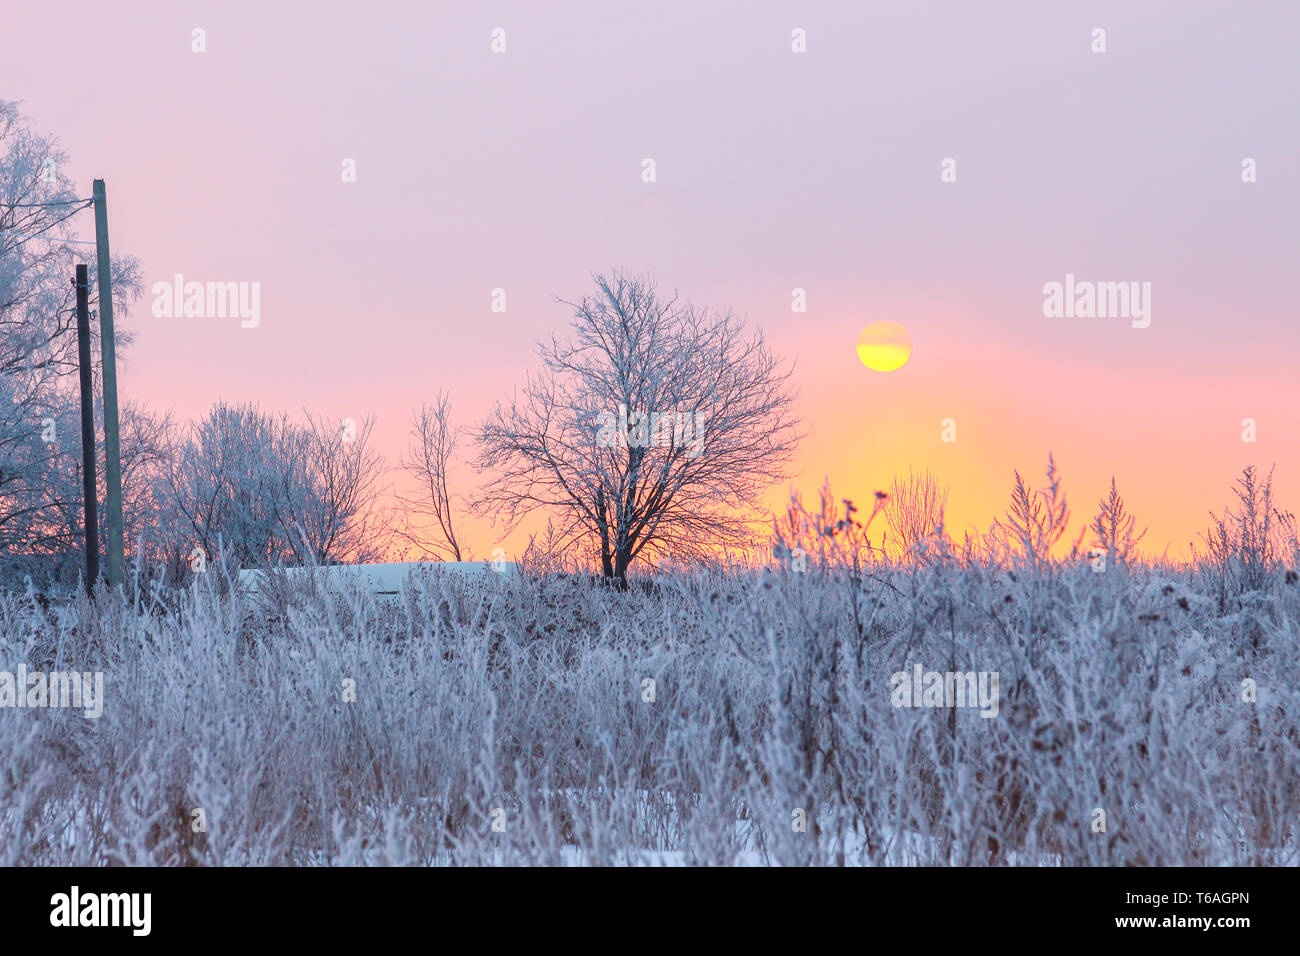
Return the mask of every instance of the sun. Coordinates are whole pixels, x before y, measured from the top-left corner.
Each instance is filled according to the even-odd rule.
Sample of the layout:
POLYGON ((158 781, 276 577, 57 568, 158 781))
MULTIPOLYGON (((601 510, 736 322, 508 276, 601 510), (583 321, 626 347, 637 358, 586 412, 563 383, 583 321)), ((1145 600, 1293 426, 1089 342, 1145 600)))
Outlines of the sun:
POLYGON ((895 371, 907 363, 911 354, 911 341, 906 329, 899 323, 887 320, 882 320, 870 324, 863 329, 857 342, 857 354, 861 362, 872 371, 885 372, 895 371))

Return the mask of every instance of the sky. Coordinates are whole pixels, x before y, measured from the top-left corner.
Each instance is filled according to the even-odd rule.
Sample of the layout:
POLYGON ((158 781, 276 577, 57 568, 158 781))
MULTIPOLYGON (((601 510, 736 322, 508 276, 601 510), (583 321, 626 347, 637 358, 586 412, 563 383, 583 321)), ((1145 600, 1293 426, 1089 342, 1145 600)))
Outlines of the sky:
MULTIPOLYGON (((1292 2, 760 2, 346 3, 211 2, 22 4, 0 0, 0 96, 19 100, 40 131, 57 134, 88 197, 92 178, 106 179, 112 248, 140 259, 146 294, 120 322, 137 336, 119 369, 121 395, 191 419, 220 399, 339 417, 377 416, 376 444, 392 460, 406 447, 411 409, 447 389, 458 421, 471 426, 537 368, 536 341, 567 328, 571 310, 556 301, 590 292, 594 271, 645 272, 695 304, 743 313, 794 366, 799 412, 808 429, 791 483, 810 497, 828 476, 837 496, 863 501, 909 468, 932 468, 949 488, 949 530, 984 526, 1007 505, 1014 469, 1038 483, 1052 452, 1078 522, 1092 513, 1113 475, 1156 550, 1184 556, 1245 465, 1276 466, 1275 492, 1300 510, 1297 262, 1300 258, 1300 5, 1292 2), (184 280, 260 283, 260 321, 153 316, 151 285, 184 280), (1151 290, 1146 328, 1123 316, 1046 315, 1044 286, 1075 281, 1134 282, 1151 290), (913 354, 897 372, 870 371, 855 352, 863 327, 887 319, 906 328, 913 354), (506 290, 506 312, 492 312, 493 289, 506 290), (792 310, 793 289, 806 290, 806 312, 792 310)), ((469 539, 480 556, 497 544, 498 531, 474 521, 469 539)), ((464 464, 454 479, 470 495, 482 478, 464 464)), ((777 483, 766 501, 779 508, 790 485, 777 483)))

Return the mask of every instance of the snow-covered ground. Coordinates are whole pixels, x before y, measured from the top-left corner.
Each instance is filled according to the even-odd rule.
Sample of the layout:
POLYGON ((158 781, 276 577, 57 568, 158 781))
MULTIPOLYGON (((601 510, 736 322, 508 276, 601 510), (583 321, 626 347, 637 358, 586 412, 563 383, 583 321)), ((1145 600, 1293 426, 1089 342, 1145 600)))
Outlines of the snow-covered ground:
POLYGON ((360 580, 320 588, 289 578, 253 597, 216 571, 182 592, 142 593, 94 607, 82 599, 44 609, 21 594, 0 595, 0 670, 103 671, 104 715, 88 719, 78 708, 0 707, 0 864, 200 863, 205 864, 879 865, 1296 864, 1300 788, 1300 589, 1281 572, 1256 592, 1219 594, 1202 572, 1164 568, 1093 573, 1085 563, 1034 571, 939 563, 913 569, 882 565, 857 576, 843 569, 675 573, 624 593, 567 578, 409 574, 388 599, 360 580), (925 671, 1000 674, 997 717, 966 707, 895 707, 893 674, 925 671))

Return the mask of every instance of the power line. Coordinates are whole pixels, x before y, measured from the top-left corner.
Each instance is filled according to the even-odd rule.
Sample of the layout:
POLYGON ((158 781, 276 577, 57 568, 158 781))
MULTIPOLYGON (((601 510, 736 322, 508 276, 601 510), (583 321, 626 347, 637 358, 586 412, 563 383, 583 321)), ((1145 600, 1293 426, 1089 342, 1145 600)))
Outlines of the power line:
POLYGON ((32 208, 67 205, 74 205, 77 203, 88 203, 93 202, 93 199, 74 199, 74 200, 42 202, 38 203, 0 203, 0 206, 4 206, 10 208, 32 208))
MULTIPOLYGON (((45 242, 64 242, 69 243, 74 246, 94 246, 95 242, 86 242, 85 239, 61 239, 55 235, 44 235, 45 242)), ((6 237, 17 239, 21 239, 24 243, 29 239, 38 239, 43 237, 38 233, 0 233, 6 237)), ((22 246, 21 241, 17 245, 22 246)))
MULTIPOLYGON (((31 239, 41 237, 43 233, 72 217, 77 212, 93 204, 93 200, 78 200, 84 204, 79 206, 60 218, 52 222, 36 233, 26 235, 14 233, 0 233, 2 235, 19 238, 22 240, 10 248, 16 248, 31 239)), ((53 237, 46 237, 51 241, 59 241, 71 243, 92 245, 95 243, 84 242, 53 237)))

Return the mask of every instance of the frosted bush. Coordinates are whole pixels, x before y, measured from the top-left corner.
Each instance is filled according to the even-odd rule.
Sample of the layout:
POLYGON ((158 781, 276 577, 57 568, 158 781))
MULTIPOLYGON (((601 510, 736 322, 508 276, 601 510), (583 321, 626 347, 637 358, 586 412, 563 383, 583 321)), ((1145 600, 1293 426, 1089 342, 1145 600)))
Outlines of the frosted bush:
POLYGON ((893 563, 863 542, 855 564, 834 535, 802 574, 780 567, 669 572, 625 593, 564 575, 485 584, 415 575, 396 602, 288 582, 253 601, 217 569, 190 587, 49 606, 22 592, 0 595, 0 669, 103 671, 106 703, 98 720, 70 708, 0 708, 0 864, 856 864, 1297 864, 1295 822, 1300 804, 1299 587, 1281 568, 1250 601, 1221 608, 1202 571, 1130 564, 1096 574, 1084 558, 994 566, 939 546, 927 559, 893 563), (999 672, 1002 700, 997 718, 958 708, 905 709, 890 704, 890 675, 918 664, 935 671, 999 672))

